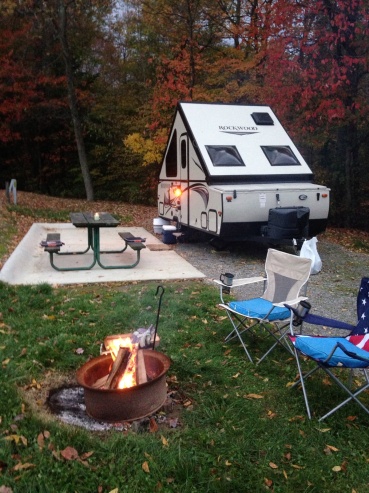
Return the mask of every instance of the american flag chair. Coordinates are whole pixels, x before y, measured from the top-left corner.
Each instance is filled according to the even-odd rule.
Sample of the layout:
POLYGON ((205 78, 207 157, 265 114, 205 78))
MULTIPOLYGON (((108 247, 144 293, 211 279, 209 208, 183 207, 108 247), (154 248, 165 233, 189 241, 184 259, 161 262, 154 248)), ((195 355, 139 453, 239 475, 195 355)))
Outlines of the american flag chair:
POLYGON ((265 265, 265 276, 240 279, 234 279, 232 286, 225 285, 222 280, 214 280, 220 287, 220 308, 225 309, 232 326, 232 330, 225 339, 225 343, 237 337, 251 363, 254 363, 243 336, 249 333, 256 333, 260 335, 263 331, 274 343, 258 361, 257 365, 266 358, 275 347, 280 345, 293 354, 286 338, 288 334, 290 311, 284 304, 295 305, 302 300, 307 300, 306 296, 301 296, 301 291, 305 294, 311 268, 311 260, 274 249, 268 249, 265 265), (261 296, 245 300, 225 302, 223 296, 228 290, 261 282, 264 290, 261 296))
POLYGON ((369 366, 369 278, 364 277, 361 282, 357 297, 357 326, 352 325, 336 320, 316 315, 310 312, 301 317, 295 307, 287 306, 290 310, 290 332, 289 337, 293 345, 299 376, 298 381, 293 384, 291 388, 301 385, 309 419, 311 419, 311 413, 305 381, 319 369, 323 370, 345 393, 346 398, 318 420, 322 421, 351 401, 355 402, 369 415, 369 397, 363 398, 365 394, 361 395, 359 400, 359 395, 369 388, 368 370, 369 366), (295 326, 303 323, 305 329, 301 332, 306 332, 306 324, 317 325, 346 330, 345 335, 338 337, 295 334, 295 326), (301 364, 303 359, 307 359, 316 363, 310 371, 303 373, 301 364), (357 384, 357 377, 353 378, 354 369, 363 373, 363 379, 357 384), (348 369, 348 378, 344 379, 345 373, 342 369, 348 369))

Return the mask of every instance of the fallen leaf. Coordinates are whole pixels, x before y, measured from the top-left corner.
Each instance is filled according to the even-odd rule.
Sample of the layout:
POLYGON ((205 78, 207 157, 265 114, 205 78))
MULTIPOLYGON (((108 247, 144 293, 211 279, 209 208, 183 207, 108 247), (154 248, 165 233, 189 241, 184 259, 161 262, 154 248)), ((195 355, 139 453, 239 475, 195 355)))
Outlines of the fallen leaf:
POLYGON ((142 464, 142 468, 144 472, 149 473, 150 473, 150 471, 149 466, 147 461, 146 461, 142 464))
POLYGON ((82 348, 77 348, 75 351, 76 354, 80 355, 84 353, 84 349, 82 348))
POLYGON ((41 451, 44 448, 45 444, 44 436, 43 433, 40 433, 37 438, 37 442, 40 449, 41 451))
POLYGON ((13 493, 13 490, 11 488, 4 485, 1 485, 0 488, 0 493, 13 493))
POLYGON ((94 454, 94 451, 89 451, 91 452, 87 452, 81 455, 83 456, 79 457, 83 460, 84 460, 90 457, 94 454))
POLYGON ((26 438, 24 436, 20 435, 12 434, 13 435, 6 436, 4 439, 8 441, 13 441, 17 444, 21 441, 24 446, 27 446, 28 442, 26 438))
POLYGON ((266 478, 264 478, 264 482, 267 487, 270 488, 272 487, 273 483, 274 482, 270 479, 266 478))
POLYGON ((339 449, 331 445, 328 445, 327 443, 326 447, 330 450, 334 452, 338 452, 339 450, 339 449))
POLYGON ((65 459, 68 460, 75 460, 79 458, 79 454, 78 454, 77 450, 72 447, 69 446, 64 449, 65 450, 60 451, 61 456, 65 459))
POLYGON ((301 421, 305 421, 305 416, 299 415, 297 415, 289 419, 290 422, 301 421))
POLYGON ((340 472, 342 470, 341 466, 334 466, 332 469, 332 471, 336 472, 340 472))
POLYGON ((154 433, 158 431, 158 425, 155 418, 151 416, 149 424, 149 429, 150 433, 154 433))
POLYGON ((263 396, 258 394, 250 393, 251 394, 246 394, 242 397, 249 399, 261 399, 265 397, 263 396))
POLYGON ((270 462, 269 464, 269 468, 270 467, 273 469, 278 469, 278 465, 274 464, 276 463, 270 462))
POLYGON ((35 467, 35 464, 27 463, 23 463, 23 464, 19 462, 16 466, 14 466, 13 470, 16 471, 27 469, 29 469, 35 467))
POLYGON ((169 445, 168 441, 167 440, 164 436, 161 436, 161 441, 164 447, 168 447, 169 445))

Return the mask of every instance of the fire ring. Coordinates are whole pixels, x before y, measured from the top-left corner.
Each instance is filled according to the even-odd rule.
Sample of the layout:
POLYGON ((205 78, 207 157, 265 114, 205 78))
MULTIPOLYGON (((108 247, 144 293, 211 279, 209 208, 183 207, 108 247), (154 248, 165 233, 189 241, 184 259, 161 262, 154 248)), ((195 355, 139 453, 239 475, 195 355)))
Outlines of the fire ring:
POLYGON ((147 382, 128 388, 115 390, 92 387, 96 381, 109 373, 109 369, 112 363, 111 355, 103 355, 92 359, 77 370, 76 378, 78 382, 84 389, 84 396, 87 414, 95 419, 108 422, 131 421, 140 419, 152 414, 162 407, 167 397, 166 374, 170 366, 170 359, 162 353, 154 350, 144 349, 144 358, 148 380, 147 382))

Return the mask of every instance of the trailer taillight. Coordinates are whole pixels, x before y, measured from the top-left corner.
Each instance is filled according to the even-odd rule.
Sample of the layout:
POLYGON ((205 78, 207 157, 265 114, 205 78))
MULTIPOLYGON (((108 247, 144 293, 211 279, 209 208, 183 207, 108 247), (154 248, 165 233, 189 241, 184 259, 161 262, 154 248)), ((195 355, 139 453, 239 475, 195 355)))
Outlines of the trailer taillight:
POLYGON ((322 196, 322 198, 327 198, 328 196, 328 194, 327 193, 323 193, 322 196))

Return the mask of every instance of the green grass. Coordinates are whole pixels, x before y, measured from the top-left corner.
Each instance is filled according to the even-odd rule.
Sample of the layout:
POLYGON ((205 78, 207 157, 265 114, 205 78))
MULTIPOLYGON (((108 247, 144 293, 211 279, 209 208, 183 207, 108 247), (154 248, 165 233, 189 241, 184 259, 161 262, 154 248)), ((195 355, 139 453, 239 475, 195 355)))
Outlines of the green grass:
POLYGON ((25 206, 17 205, 12 206, 8 206, 8 210, 17 214, 33 217, 36 220, 40 218, 45 219, 52 221, 68 221, 70 212, 61 210, 60 211, 48 209, 38 209, 30 208, 25 206))
MULTIPOLYGON (((163 429, 156 433, 112 432, 101 434, 66 425, 46 414, 44 401, 31 405, 33 392, 54 375, 74 373, 87 359, 98 355, 100 344, 106 335, 127 331, 156 322, 156 283, 65 287, 0 285, 0 360, 2 367, 0 402, 0 483, 19 493, 64 493, 120 492, 140 493, 161 491, 186 493, 199 492, 348 492, 365 493, 369 486, 368 416, 352 403, 323 423, 307 420, 301 392, 287 386, 296 376, 296 368, 288 353, 278 350, 258 368, 248 362, 241 347, 236 342, 225 346, 222 341, 229 326, 217 306, 218 290, 201 282, 166 282, 159 322, 160 350, 172 358, 172 364, 168 374, 169 388, 180 392, 192 405, 181 408, 180 427, 163 429), (64 460, 59 453, 68 446, 76 449, 83 460, 64 460), (76 348, 83 348, 83 355, 76 354, 76 348), (252 393, 263 397, 253 398, 252 393)), ((320 412, 326 408, 326 402, 338 397, 339 391, 316 378, 310 390, 313 408, 320 412)), ((257 340, 252 347, 254 355, 258 345, 257 340)))
POLYGON ((365 253, 369 253, 369 243, 364 241, 361 239, 354 239, 353 244, 354 249, 365 253))
MULTIPOLYGON (((19 205, 15 205, 13 206, 8 206, 7 209, 10 212, 34 218, 36 222, 36 220, 41 218, 41 219, 53 221, 68 222, 70 219, 70 211, 64 210, 56 210, 37 208, 38 209, 19 205)), ((130 214, 121 215, 123 214, 114 214, 115 217, 123 223, 127 223, 133 221, 133 216, 130 214)))
POLYGON ((10 216, 6 214, 0 213, 0 239, 1 237, 0 246, 0 259, 6 254, 8 250, 8 246, 12 238, 16 233, 16 227, 14 221, 10 216))

